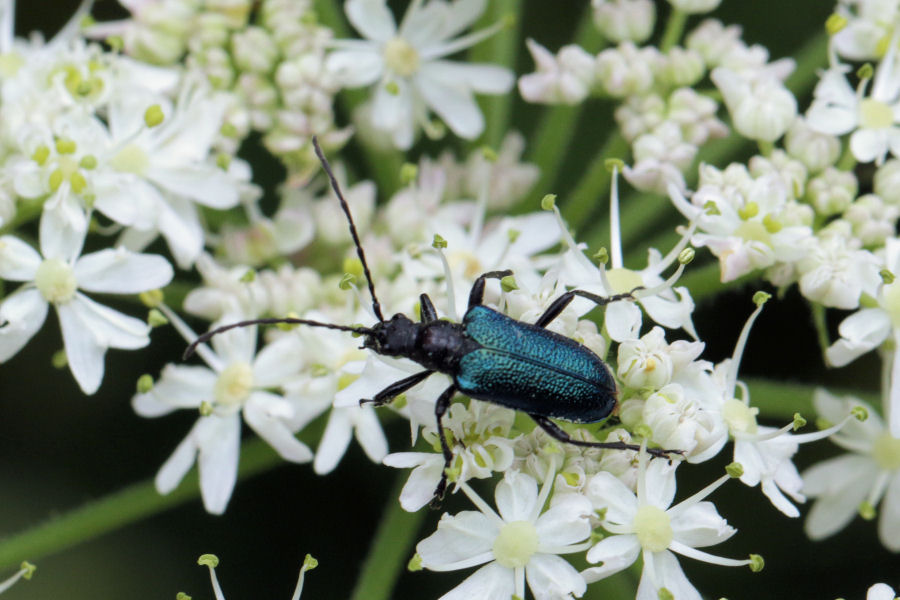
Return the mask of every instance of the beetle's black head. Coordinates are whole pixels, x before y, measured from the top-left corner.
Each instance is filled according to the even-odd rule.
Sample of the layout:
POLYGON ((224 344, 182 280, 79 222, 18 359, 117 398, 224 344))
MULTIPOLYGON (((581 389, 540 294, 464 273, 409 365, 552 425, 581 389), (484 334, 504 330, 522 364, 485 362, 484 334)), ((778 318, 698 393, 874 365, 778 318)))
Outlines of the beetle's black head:
POLYGON ((420 327, 405 315, 397 313, 388 320, 380 322, 374 325, 366 336, 363 346, 379 354, 391 356, 409 356, 414 351, 420 327))

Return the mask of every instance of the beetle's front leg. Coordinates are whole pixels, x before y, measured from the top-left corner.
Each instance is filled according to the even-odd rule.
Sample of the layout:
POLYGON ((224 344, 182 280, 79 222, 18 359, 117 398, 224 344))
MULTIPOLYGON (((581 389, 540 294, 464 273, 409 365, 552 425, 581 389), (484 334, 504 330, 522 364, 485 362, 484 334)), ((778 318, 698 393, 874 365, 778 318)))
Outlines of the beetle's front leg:
MULTIPOLYGON (((618 442, 592 442, 574 439, 569 434, 550 419, 540 415, 528 414, 548 435, 561 442, 583 447, 590 447, 603 449, 626 450, 640 451, 641 446, 620 441, 618 442)), ((684 450, 668 450, 656 448, 647 448, 646 451, 654 457, 665 458, 671 459, 671 454, 684 455, 684 450)))
POLYGON ((371 403, 377 406, 381 406, 390 402, 397 396, 410 389, 435 372, 432 370, 426 370, 394 382, 379 392, 372 399, 359 399, 360 406, 367 403, 371 403))
POLYGON ((453 458, 453 454, 447 441, 445 431, 442 422, 442 418, 449 408, 451 399, 457 390, 455 384, 451 384, 438 398, 435 405, 435 412, 438 434, 444 459, 444 465, 442 471, 441 478, 435 490, 433 498, 430 504, 432 508, 439 508, 446 489, 448 478, 447 470, 450 468, 453 458))
POLYGON ((502 270, 488 272, 481 275, 476 279, 470 292, 468 303, 468 310, 471 310, 474 306, 478 306, 482 304, 486 279, 501 279, 504 277, 510 276, 514 273, 510 270, 502 270))
POLYGON ((629 292, 605 297, 582 290, 572 290, 567 292, 556 298, 539 318, 535 321, 534 325, 538 327, 544 328, 558 316, 572 301, 577 295, 588 299, 592 301, 598 306, 602 306, 619 300, 634 299, 633 293, 643 287, 637 287, 629 292))

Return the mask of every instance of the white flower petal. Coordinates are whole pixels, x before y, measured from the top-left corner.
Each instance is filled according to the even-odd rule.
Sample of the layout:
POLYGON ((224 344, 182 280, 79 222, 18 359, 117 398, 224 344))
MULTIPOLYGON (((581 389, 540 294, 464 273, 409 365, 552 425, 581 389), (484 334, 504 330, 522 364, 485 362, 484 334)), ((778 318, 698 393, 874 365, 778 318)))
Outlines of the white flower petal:
POLYGON ((602 471, 590 478, 586 487, 586 495, 591 501, 596 510, 605 510, 605 521, 621 525, 631 525, 637 510, 637 499, 634 493, 624 483, 609 472, 602 471))
POLYGON ((440 520, 437 529, 433 534, 419 542, 416 547, 416 552, 422 559, 423 566, 430 569, 445 570, 456 563, 491 552, 496 538, 499 532, 499 522, 477 511, 464 511, 452 516, 445 513, 440 520))
POLYGON ((529 475, 515 471, 507 471, 505 477, 497 484, 495 492, 495 499, 498 512, 505 522, 510 522, 524 520, 531 522, 538 496, 537 482, 529 475))
POLYGON ((81 318, 78 308, 83 308, 77 298, 71 302, 56 307, 57 311, 69 367, 73 375, 84 393, 90 395, 97 391, 102 380, 104 372, 104 358, 107 347, 97 342, 89 326, 81 318))
POLYGON ((685 575, 675 555, 667 551, 652 554, 653 567, 655 575, 655 582, 648 577, 648 567, 645 563, 637 594, 636 600, 658 600, 658 588, 665 587, 677 600, 702 600, 701 596, 685 575))
POLYGON ((349 0, 343 5, 346 15, 352 26, 365 38, 382 42, 389 40, 396 32, 396 25, 393 15, 387 6, 385 0, 349 0))
POLYGON ((625 535, 615 535, 604 538, 589 550, 586 557, 589 563, 602 563, 601 566, 587 568, 582 574, 588 583, 594 582, 625 569, 636 561, 640 553, 641 547, 635 535, 629 534, 625 535))
POLYGON ((891 479, 879 510, 878 536, 883 545, 892 552, 900 552, 900 476, 894 474, 891 479))
POLYGON ((77 316, 86 332, 99 345, 105 348, 135 349, 145 347, 149 342, 149 335, 150 327, 146 322, 124 314, 95 302, 83 294, 77 293, 74 299, 63 305, 58 306, 58 310, 65 308, 74 312, 77 316))
POLYGON ((443 458, 440 454, 407 452, 409 453, 396 453, 388 455, 383 459, 382 463, 388 466, 399 468, 407 468, 414 467, 410 474, 408 479, 401 492, 399 500, 403 509, 409 512, 417 511, 429 503, 432 499, 436 488, 440 481, 444 463, 443 458))
POLYGON ((122 247, 113 249, 109 248, 83 256, 76 261, 73 270, 80 289, 91 292, 122 294, 133 294, 163 287, 171 281, 174 274, 173 269, 166 259, 158 255, 136 254, 122 247))
POLYGON ((866 600, 895 600, 896 595, 893 589, 889 585, 882 583, 878 583, 868 588, 867 593, 866 600))
POLYGON ((470 90, 452 81, 445 81, 440 73, 434 74, 428 66, 422 68, 413 83, 425 102, 448 126, 455 134, 465 139, 474 139, 484 130, 484 118, 470 90))
POLYGON ((536 600, 557 600, 572 597, 570 596, 581 597, 586 590, 587 584, 581 574, 568 562, 559 556, 548 554, 535 554, 526 566, 525 573, 528 584, 536 600))
POLYGON ((45 322, 49 304, 36 288, 26 288, 15 292, 4 300, 0 307, 0 362, 6 361, 17 353, 35 334, 45 322))
POLYGON ((620 342, 632 339, 637 339, 642 321, 640 309, 633 302, 623 301, 616 301, 606 306, 605 311, 604 323, 611 338, 616 341, 620 342))
POLYGON ((184 164, 177 167, 157 168, 148 169, 146 177, 155 183, 161 188, 176 195, 191 199, 198 203, 212 208, 223 209, 234 207, 240 201, 239 186, 236 180, 220 168, 201 164, 184 164))
POLYGON ((728 525, 727 521, 719 515, 715 507, 711 502, 703 501, 677 512, 672 516, 671 523, 674 539, 690 547, 703 547, 717 544, 726 540, 736 533, 736 529, 728 525))
POLYGON ((360 407, 357 408, 355 428, 355 435, 358 442, 366 454, 373 462, 380 463, 388 453, 388 443, 374 409, 371 405, 360 407))
POLYGON ((197 449, 195 441, 195 433, 203 419, 201 418, 195 424, 191 431, 177 447, 173 453, 164 463, 155 477, 155 487, 159 493, 165 495, 174 490, 193 465, 195 460, 197 449))
POLYGON ((383 58, 374 48, 337 50, 328 55, 326 69, 333 74, 336 80, 345 87, 351 88, 370 85, 378 81, 382 76, 384 69, 383 58))
POLYGON ((42 261, 40 254, 28 244, 13 236, 6 235, 0 238, 0 278, 12 281, 29 281, 33 280, 36 272, 42 261))
POLYGON ((502 566, 494 561, 478 570, 467 578, 458 586, 442 596, 438 600, 494 600, 511 598, 515 592, 514 570, 502 566))
POLYGON ((507 93, 511 89, 514 82, 514 75, 509 69, 495 65, 451 62, 453 61, 434 61, 427 64, 428 77, 462 87, 478 93, 499 95, 507 93))
POLYGON ((859 356, 875 348, 885 340, 891 331, 890 318, 885 310, 878 308, 865 308, 850 315, 841 322, 838 331, 842 337, 826 350, 826 357, 830 365, 837 367, 844 366, 859 356))
POLYGON ((331 472, 337 465, 345 453, 352 437, 352 421, 347 411, 359 409, 347 408, 333 408, 323 435, 316 452, 314 463, 314 471, 318 474, 325 474, 331 472))
POLYGON ((201 493, 206 510, 213 514, 223 514, 232 494, 237 477, 240 446, 240 436, 241 420, 238 413, 226 417, 212 416, 201 418, 196 431, 198 448, 198 465, 201 493))
POLYGON ((593 513, 591 502, 585 497, 577 494, 568 494, 556 502, 536 519, 535 526, 539 540, 539 548, 551 549, 558 548, 583 541, 590 535, 591 527, 587 517, 593 513))
POLYGON ((289 377, 294 376, 298 373, 303 363, 303 356, 300 342, 297 337, 288 334, 268 344, 259 351, 253 363, 253 374, 255 386, 262 388, 275 387, 284 383, 289 377))
POLYGON ((304 463, 312 460, 313 454, 307 445, 296 438, 294 434, 286 425, 284 421, 271 415, 266 409, 268 399, 273 396, 280 401, 280 397, 263 392, 254 392, 246 402, 243 412, 244 419, 250 427, 286 460, 297 463, 304 463))
POLYGON ((859 455, 844 455, 818 464, 806 470, 802 475, 807 495, 817 497, 810 510, 804 526, 807 535, 814 540, 819 540, 832 535, 847 525, 856 515, 861 502, 866 498, 875 480, 877 469, 870 459, 859 455))
POLYGON ((204 233, 198 216, 196 207, 188 199, 172 198, 159 206, 158 229, 165 239, 179 267, 184 269, 189 268, 200 255, 203 249, 204 233))

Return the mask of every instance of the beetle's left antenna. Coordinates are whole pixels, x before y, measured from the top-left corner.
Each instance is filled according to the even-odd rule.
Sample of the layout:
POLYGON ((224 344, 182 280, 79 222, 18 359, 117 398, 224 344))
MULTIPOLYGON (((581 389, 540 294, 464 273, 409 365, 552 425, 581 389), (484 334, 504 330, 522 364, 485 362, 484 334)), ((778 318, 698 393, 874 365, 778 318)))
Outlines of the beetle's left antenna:
POLYGON ((315 152, 321 163, 330 181, 331 186, 338 198, 341 206, 348 220, 350 232, 356 248, 358 256, 361 261, 370 294, 372 298, 373 310, 377 319, 382 322, 385 321, 381 309, 380 304, 375 293, 374 285, 371 273, 369 269, 349 207, 341 191, 335 176, 319 144, 316 136, 313 136, 312 141, 315 152))

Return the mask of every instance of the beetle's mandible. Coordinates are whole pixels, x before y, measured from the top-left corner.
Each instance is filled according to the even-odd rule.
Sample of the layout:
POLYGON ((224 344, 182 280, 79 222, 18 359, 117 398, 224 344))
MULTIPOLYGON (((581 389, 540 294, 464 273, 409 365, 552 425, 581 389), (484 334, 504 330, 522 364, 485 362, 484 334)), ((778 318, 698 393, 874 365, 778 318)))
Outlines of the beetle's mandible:
MULTIPOLYGON (((360 403, 386 404, 435 373, 445 373, 453 382, 440 394, 435 405, 436 424, 444 460, 443 475, 435 491, 433 504, 437 504, 444 495, 453 454, 447 440, 442 420, 455 394, 460 392, 474 399, 493 403, 526 413, 550 436, 562 442, 579 446, 621 450, 639 450, 640 446, 623 442, 592 442, 575 439, 550 419, 558 419, 575 423, 590 423, 606 419, 617 406, 616 384, 608 366, 589 348, 545 328, 578 296, 588 299, 600 306, 622 299, 633 299, 632 293, 604 297, 582 290, 571 290, 559 296, 533 324, 518 321, 482 304, 486 281, 513 275, 509 270, 492 271, 478 276, 471 290, 465 315, 459 324, 439 319, 435 307, 427 294, 420 294, 421 320, 417 323, 402 313, 385 320, 375 292, 373 280, 349 208, 328 162, 314 136, 313 145, 348 221, 350 232, 365 275, 377 323, 371 327, 341 325, 296 318, 265 318, 237 322, 214 329, 199 337, 186 349, 185 357, 213 336, 233 328, 259 324, 298 324, 353 332, 364 336, 363 346, 379 354, 411 359, 423 367, 422 371, 393 383, 369 399, 361 399, 360 403)), ((663 457, 683 452, 678 450, 647 449, 653 456, 663 457)))

